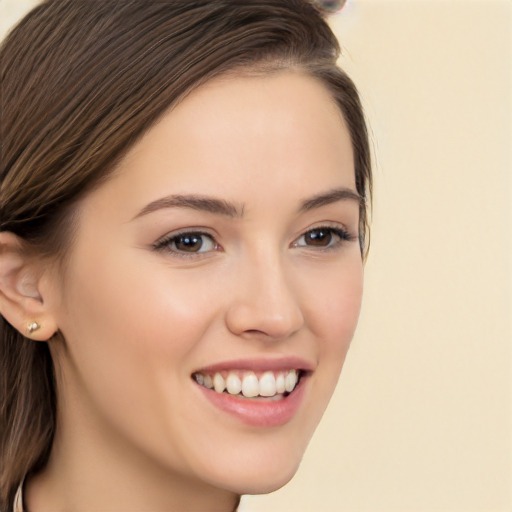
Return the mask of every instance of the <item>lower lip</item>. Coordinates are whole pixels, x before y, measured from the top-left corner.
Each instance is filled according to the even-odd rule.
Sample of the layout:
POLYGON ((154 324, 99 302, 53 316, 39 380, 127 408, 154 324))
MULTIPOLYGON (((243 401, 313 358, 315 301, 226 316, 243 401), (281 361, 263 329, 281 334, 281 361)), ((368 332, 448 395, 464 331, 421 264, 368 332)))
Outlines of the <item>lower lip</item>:
POLYGON ((302 376, 294 391, 284 398, 278 401, 267 401, 246 399, 224 393, 218 393, 212 390, 196 384, 200 389, 205 397, 216 407, 234 416, 244 423, 253 426, 266 428, 282 426, 291 420, 299 408, 303 399, 307 377, 302 376))

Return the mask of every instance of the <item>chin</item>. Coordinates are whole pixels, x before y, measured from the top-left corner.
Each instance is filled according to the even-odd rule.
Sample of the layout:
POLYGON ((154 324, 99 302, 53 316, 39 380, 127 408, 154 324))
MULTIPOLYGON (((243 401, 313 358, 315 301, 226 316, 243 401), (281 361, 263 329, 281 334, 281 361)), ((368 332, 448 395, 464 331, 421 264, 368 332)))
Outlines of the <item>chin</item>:
POLYGON ((244 495, 257 495, 270 493, 276 491, 288 483, 297 472, 299 466, 298 464, 291 468, 284 468, 280 471, 271 471, 266 473, 261 471, 254 474, 248 474, 244 472, 239 472, 229 484, 229 490, 237 494, 244 495))
POLYGON ((276 491, 286 485, 293 477, 296 474, 298 467, 291 472, 285 475, 281 475, 278 479, 269 480, 271 479, 264 479, 256 485, 251 486, 240 494, 248 494, 252 495, 267 494, 276 491))
POLYGON ((297 472, 302 458, 303 452, 291 454, 278 450, 271 454, 262 452, 260 457, 242 457, 236 462, 223 467, 217 466, 211 482, 214 486, 225 489, 240 495, 247 494, 254 495, 270 493, 279 489, 288 483, 297 472))

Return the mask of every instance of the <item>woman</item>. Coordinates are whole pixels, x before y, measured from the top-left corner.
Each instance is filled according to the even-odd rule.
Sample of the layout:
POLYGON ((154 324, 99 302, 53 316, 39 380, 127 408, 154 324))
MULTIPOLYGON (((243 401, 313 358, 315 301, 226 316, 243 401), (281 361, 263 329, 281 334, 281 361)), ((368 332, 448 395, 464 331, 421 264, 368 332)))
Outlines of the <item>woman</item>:
POLYGON ((1 46, 2 146, 0 224, 1 400, 1 508, 10 511, 16 494, 16 507, 29 511, 130 511, 235 510, 241 493, 266 493, 281 487, 292 477, 334 389, 357 322, 361 301, 367 218, 366 206, 371 182, 367 132, 356 88, 336 64, 338 43, 317 9, 305 0, 229 0, 105 1, 47 0, 24 18, 1 46))

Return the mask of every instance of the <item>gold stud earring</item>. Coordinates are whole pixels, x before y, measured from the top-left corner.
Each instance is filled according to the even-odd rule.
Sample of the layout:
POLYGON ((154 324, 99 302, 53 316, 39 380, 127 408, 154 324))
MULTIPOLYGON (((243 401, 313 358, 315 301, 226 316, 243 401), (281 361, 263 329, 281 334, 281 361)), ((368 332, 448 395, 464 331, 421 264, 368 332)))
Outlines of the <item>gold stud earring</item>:
POLYGON ((27 329, 28 333, 31 334, 39 329, 40 329, 41 325, 37 322, 36 323, 35 321, 28 324, 27 329))

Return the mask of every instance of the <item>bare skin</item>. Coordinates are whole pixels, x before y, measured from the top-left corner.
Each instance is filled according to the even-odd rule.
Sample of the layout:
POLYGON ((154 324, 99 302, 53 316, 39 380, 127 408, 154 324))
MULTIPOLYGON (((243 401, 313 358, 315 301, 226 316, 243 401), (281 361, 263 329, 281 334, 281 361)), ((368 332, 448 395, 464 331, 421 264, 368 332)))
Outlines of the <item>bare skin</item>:
MULTIPOLYGON (((232 511, 239 494, 268 492, 283 486, 295 473, 308 442, 334 390, 357 323, 362 295, 363 269, 358 239, 359 206, 355 186, 353 155, 349 134, 337 106, 322 85, 301 73, 285 72, 271 76, 219 78, 199 88, 148 132, 130 151, 111 179, 79 202, 79 229, 63 276, 52 267, 27 266, 26 289, 18 288, 18 309, 2 294, 1 310, 20 329, 35 315, 43 327, 36 335, 43 341, 59 328, 65 340, 49 345, 58 371, 58 430, 48 466, 27 482, 25 500, 31 512, 132 511, 232 511), (254 426, 216 407, 192 377, 195 372, 210 365, 242 359, 263 363, 293 356, 310 365, 301 400, 290 420, 276 427, 254 426)), ((16 250, 8 234, 1 234, 5 246, 16 250)))

